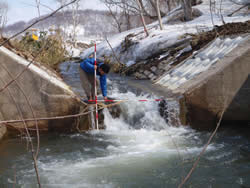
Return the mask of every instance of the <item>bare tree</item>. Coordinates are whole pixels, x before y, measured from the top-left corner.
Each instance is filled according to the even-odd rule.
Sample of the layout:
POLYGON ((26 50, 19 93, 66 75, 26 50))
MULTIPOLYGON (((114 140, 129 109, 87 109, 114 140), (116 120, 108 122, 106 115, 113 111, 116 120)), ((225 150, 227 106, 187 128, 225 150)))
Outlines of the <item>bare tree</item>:
POLYGON ((5 2, 0 1, 0 34, 2 38, 3 36, 3 32, 5 25, 6 27, 7 21, 7 15, 9 8, 8 4, 5 2))
POLYGON ((189 21, 192 20, 192 7, 191 0, 181 0, 181 4, 184 12, 184 19, 185 21, 189 21))
POLYGON ((57 2, 61 5, 63 5, 67 4, 68 0, 54 0, 57 2))
POLYGON ((125 30, 129 30, 132 28, 131 19, 132 16, 135 16, 139 14, 137 9, 139 8, 135 7, 134 6, 133 0, 128 1, 124 0, 117 0, 119 1, 113 0, 101 0, 109 10, 111 16, 113 17, 115 24, 114 26, 118 29, 119 32, 121 32, 125 30))
POLYGON ((40 13, 40 0, 35 0, 37 9, 38 11, 38 15, 40 19, 41 14, 40 13))
POLYGON ((209 3, 210 1, 210 14, 213 27, 215 25, 214 22, 213 16, 213 12, 215 8, 215 4, 216 6, 215 1, 210 0, 209 3))
MULTIPOLYGON (((64 24, 61 26, 58 21, 58 24, 56 24, 57 29, 61 29, 59 28, 62 27, 64 32, 62 33, 62 37, 65 38, 66 38, 66 33, 65 32, 67 27, 67 23, 65 19, 65 14, 66 10, 65 9, 61 9, 62 14, 62 18, 60 18, 64 20, 64 24)), ((56 2, 60 4, 60 6, 65 6, 63 5, 67 4, 68 0, 55 0, 56 2)), ((66 8, 68 8, 67 6, 66 8)))
MULTIPOLYGON (((125 3, 123 4, 122 15, 124 16, 126 23, 126 30, 130 30, 131 28, 131 12, 127 4, 125 3)), ((122 0, 124 1, 126 0, 122 0)))
MULTIPOLYGON (((106 3, 114 5, 122 9, 125 7, 126 10, 129 10, 130 14, 139 15, 140 15, 140 9, 138 6, 138 1, 136 0, 102 0, 106 3)), ((143 15, 155 20, 158 19, 157 14, 157 6, 155 0, 141 0, 140 2, 141 10, 142 8, 143 15)), ((159 0, 159 5, 160 3, 161 7, 166 7, 167 9, 167 6, 164 0, 159 0)), ((166 14, 160 7, 160 10, 161 16, 165 16, 166 14)))
MULTIPOLYGON (((74 45, 75 47, 76 45, 77 39, 77 27, 79 26, 80 22, 79 14, 80 6, 80 2, 84 0, 76 0, 72 5, 71 3, 71 7, 68 7, 68 9, 66 11, 69 10, 72 12, 72 23, 71 21, 72 29, 70 35, 71 36, 66 36, 71 38, 74 45)), ((68 0, 54 0, 62 6, 68 3, 70 1, 68 0)), ((66 19, 63 25, 64 34, 66 34, 66 30, 67 26, 66 24, 67 22, 66 19)), ((65 14, 65 10, 62 10, 63 17, 63 19, 65 14)), ((59 25, 58 27, 60 27, 59 25)))
POLYGON ((171 0, 165 0, 167 4, 168 11, 169 13, 172 9, 172 7, 171 0))
POLYGON ((145 20, 143 14, 142 5, 142 3, 143 5, 142 0, 137 0, 138 5, 140 12, 141 19, 143 24, 144 30, 146 34, 146 36, 150 36, 149 35, 146 25, 145 20))
POLYGON ((220 8, 219 12, 221 19, 221 20, 224 26, 226 24, 222 13, 222 0, 220 2, 220 8))
POLYGON ((144 0, 145 2, 149 2, 146 4, 151 5, 151 10, 152 8, 151 12, 152 10, 152 15, 153 15, 157 14, 158 17, 158 11, 159 11, 159 12, 161 16, 161 17, 166 15, 166 13, 161 10, 161 8, 159 8, 159 10, 158 10, 157 3, 162 5, 160 6, 163 7, 164 7, 164 3, 165 5, 164 1, 156 0, 144 0))
POLYGON ((117 29, 120 34, 122 32, 122 28, 121 27, 123 23, 122 22, 120 18, 120 14, 119 9, 118 7, 114 7, 113 9, 113 6, 107 3, 106 4, 106 0, 104 0, 104 2, 106 6, 109 10, 109 13, 110 15, 113 19, 115 23, 116 24, 112 24, 116 29, 117 27, 117 29))
POLYGON ((157 12, 159 23, 161 31, 162 29, 163 31, 163 26, 161 16, 159 4, 159 0, 156 0, 157 12))
POLYGON ((72 38, 74 45, 74 47, 76 47, 77 39, 77 28, 80 22, 79 21, 79 11, 78 13, 80 6, 80 0, 78 0, 73 4, 72 5, 72 13, 73 23, 72 38))
POLYGON ((162 16, 165 16, 167 11, 168 11, 168 7, 170 7, 170 3, 166 4, 166 0, 102 0, 102 1, 109 9, 111 15, 114 19, 116 24, 117 29, 118 29, 120 33, 122 30, 122 25, 124 25, 123 21, 125 20, 125 25, 127 26, 126 30, 132 29, 131 28, 131 24, 130 17, 133 16, 140 16, 142 24, 143 24, 145 31, 145 32, 148 37, 148 30, 147 30, 145 18, 149 18, 154 20, 158 19, 159 20, 160 28, 163 29, 162 19, 162 16), (117 11, 114 7, 118 8, 119 12, 117 11), (122 15, 123 17, 120 16, 122 15))
MULTIPOLYGON (((65 5, 67 3, 67 0, 55 0, 55 2, 57 2, 61 6, 65 5)), ((64 20, 65 17, 65 9, 63 9, 60 11, 62 13, 62 18, 60 18, 64 20)), ((57 26, 59 28, 60 26, 58 23, 57 26)), ((65 21, 64 23, 66 23, 65 21)), ((65 27, 64 29, 66 29, 65 27)), ((64 25, 65 26, 65 24, 64 25)), ((58 22, 59 23, 59 22, 58 22)))

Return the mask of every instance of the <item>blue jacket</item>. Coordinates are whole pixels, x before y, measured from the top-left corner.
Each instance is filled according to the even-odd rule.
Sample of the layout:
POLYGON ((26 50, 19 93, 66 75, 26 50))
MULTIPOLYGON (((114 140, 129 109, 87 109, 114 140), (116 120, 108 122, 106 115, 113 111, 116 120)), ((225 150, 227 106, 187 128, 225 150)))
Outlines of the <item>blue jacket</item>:
MULTIPOLYGON (((86 59, 82 62, 81 61, 80 66, 86 73, 90 74, 94 74, 95 68, 94 70, 95 60, 94 58, 88 58, 86 59)), ((97 75, 100 76, 100 84, 103 96, 106 97, 107 95, 107 82, 106 75, 101 75, 98 69, 97 70, 97 75)), ((104 63, 97 63, 98 68, 104 63)))

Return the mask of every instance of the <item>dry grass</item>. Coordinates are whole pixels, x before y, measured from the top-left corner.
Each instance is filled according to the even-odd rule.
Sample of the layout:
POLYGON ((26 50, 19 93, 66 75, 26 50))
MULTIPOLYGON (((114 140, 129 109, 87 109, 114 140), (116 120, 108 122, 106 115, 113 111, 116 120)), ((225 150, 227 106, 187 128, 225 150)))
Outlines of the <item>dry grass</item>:
POLYGON ((57 69, 57 65, 65 60, 67 56, 67 52, 63 44, 63 42, 60 36, 61 35, 53 36, 46 36, 46 33, 41 33, 38 41, 36 41, 31 37, 32 36, 27 34, 20 40, 16 40, 12 41, 12 45, 14 46, 16 50, 25 56, 25 54, 30 54, 30 56, 36 57, 37 55, 37 61, 42 64, 55 70, 57 69), (41 53, 40 49, 42 48, 44 49, 41 53))

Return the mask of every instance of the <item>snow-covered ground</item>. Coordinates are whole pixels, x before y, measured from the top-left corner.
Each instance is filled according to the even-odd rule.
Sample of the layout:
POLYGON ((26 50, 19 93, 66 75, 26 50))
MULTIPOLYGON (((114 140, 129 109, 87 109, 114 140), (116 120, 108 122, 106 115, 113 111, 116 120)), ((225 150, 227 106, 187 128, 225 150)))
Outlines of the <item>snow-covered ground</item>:
MULTIPOLYGON (((142 61, 162 50, 167 48, 171 46, 177 42, 183 40, 183 34, 190 33, 194 34, 203 31, 211 30, 213 28, 213 24, 216 25, 222 25, 223 23, 220 14, 220 1, 216 1, 216 5, 212 7, 213 13, 213 18, 211 17, 210 8, 209 4, 210 4, 209 0, 204 0, 203 3, 194 7, 202 12, 202 16, 199 17, 191 21, 185 23, 181 22, 173 24, 166 24, 169 19, 173 16, 173 12, 167 16, 163 20, 164 26, 164 30, 160 30, 157 21, 147 26, 149 31, 149 35, 150 36, 146 37, 142 27, 127 31, 116 35, 108 39, 117 56, 119 57, 121 62, 128 65, 131 65, 137 62, 142 61), (123 50, 123 42, 125 37, 130 34, 134 35, 130 38, 133 43, 127 50, 123 50)), ((247 10, 247 8, 243 9, 230 17, 227 15, 242 6, 233 3, 228 0, 224 0, 221 5, 221 12, 226 23, 235 22, 242 22, 250 20, 250 14, 247 10)), ((114 56, 113 52, 105 40, 103 42, 97 45, 97 56, 114 56)), ((89 48, 82 53, 80 57, 84 58, 88 57, 94 50, 94 48, 89 48)))
POLYGON ((77 48, 76 48, 72 45, 66 44, 66 49, 68 53, 69 56, 72 57, 79 57, 81 53, 81 50, 77 48))
MULTIPOLYGON (((99 43, 104 39, 97 37, 99 38, 95 37, 85 37, 84 34, 77 34, 76 39, 77 43, 80 43, 90 45, 94 43, 100 44, 99 43)), ((79 57, 83 50, 84 49, 74 47, 72 44, 67 43, 66 45, 66 49, 70 57, 79 57)), ((70 38, 66 40, 71 40, 70 38)))

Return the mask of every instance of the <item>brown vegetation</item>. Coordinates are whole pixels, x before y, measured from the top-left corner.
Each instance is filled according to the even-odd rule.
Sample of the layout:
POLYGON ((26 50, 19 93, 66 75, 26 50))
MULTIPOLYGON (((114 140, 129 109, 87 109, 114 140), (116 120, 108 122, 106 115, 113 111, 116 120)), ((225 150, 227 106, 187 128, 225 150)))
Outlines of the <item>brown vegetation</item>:
POLYGON ((39 40, 34 40, 31 35, 27 34, 20 40, 16 40, 12 41, 12 46, 16 51, 17 54, 23 57, 28 60, 32 59, 32 57, 36 57, 37 55, 37 59, 36 61, 42 64, 55 70, 57 69, 57 65, 63 61, 64 61, 67 55, 67 51, 64 47, 61 37, 50 36, 46 36, 46 33, 41 32, 40 35, 39 40), (39 51, 43 48, 42 52, 39 51))

